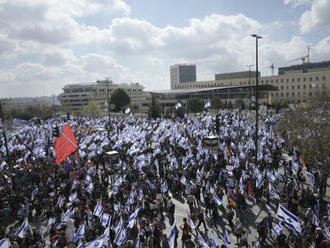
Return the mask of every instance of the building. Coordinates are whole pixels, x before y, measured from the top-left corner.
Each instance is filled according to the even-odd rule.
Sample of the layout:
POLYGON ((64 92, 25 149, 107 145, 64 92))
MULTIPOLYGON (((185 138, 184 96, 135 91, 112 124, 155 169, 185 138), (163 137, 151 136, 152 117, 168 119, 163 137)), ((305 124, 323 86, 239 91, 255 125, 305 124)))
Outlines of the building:
MULTIPOLYGON (((219 74, 215 74, 215 80, 224 80, 233 79, 246 78, 250 78, 250 79, 254 77, 255 79, 256 75, 256 72, 254 71, 240 71, 242 72, 225 73, 219 74)), ((260 71, 259 73, 259 78, 260 76, 260 71)))
MULTIPOLYGON (((306 102, 323 97, 330 97, 330 62, 309 63, 305 64, 279 68, 279 75, 269 76, 263 76, 259 77, 259 85, 269 85, 273 86, 278 90, 270 93, 270 104, 283 103, 299 103, 306 102)), ((181 83, 177 83, 171 88, 175 90, 200 88, 238 86, 242 86, 255 85, 255 77, 244 77, 240 77, 245 74, 240 72, 230 74, 231 76, 222 77, 222 79, 216 80, 204 81, 181 83), (237 77, 234 75, 240 75, 237 77)), ((223 76, 227 74, 219 74, 223 76)))
POLYGON ((126 93, 130 96, 131 102, 130 104, 133 111, 140 111, 145 112, 148 108, 145 103, 148 93, 143 91, 143 86, 138 83, 124 84, 115 84, 110 80, 99 80, 94 83, 70 84, 64 86, 63 91, 58 97, 62 106, 68 111, 73 112, 79 112, 83 107, 87 105, 89 101, 96 101, 100 106, 102 111, 108 111, 108 97, 111 98, 111 95, 115 90, 120 88, 126 91, 126 93))
POLYGON ((171 88, 172 90, 172 86, 176 84, 191 82, 195 82, 196 80, 196 65, 194 64, 176 64, 170 66, 170 72, 171 88))

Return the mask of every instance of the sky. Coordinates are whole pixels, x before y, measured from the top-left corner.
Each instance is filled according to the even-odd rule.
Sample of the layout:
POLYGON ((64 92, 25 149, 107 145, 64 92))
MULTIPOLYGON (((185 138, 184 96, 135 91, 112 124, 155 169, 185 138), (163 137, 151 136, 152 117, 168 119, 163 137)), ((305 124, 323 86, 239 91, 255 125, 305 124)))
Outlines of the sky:
POLYGON ((61 94, 64 85, 72 83, 88 83, 107 78, 112 79, 114 83, 140 83, 148 90, 161 90, 170 88, 169 66, 178 63, 195 63, 197 68, 197 80, 214 80, 214 74, 248 70, 247 65, 255 65, 256 41, 250 35, 255 33, 263 37, 259 42, 258 52, 261 75, 271 75, 270 65, 274 64, 276 75, 278 67, 302 63, 300 57, 307 55, 307 47, 310 46, 310 62, 330 60, 330 0, 170 0, 14 0, 0 0, 0 98, 46 96, 61 94))

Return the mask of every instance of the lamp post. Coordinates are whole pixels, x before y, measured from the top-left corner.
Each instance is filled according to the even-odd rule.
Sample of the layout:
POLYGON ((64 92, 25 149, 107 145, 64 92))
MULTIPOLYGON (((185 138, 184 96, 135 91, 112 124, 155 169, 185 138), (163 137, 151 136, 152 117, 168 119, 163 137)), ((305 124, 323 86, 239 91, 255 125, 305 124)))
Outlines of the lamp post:
POLYGON ((258 100, 259 95, 258 86, 258 76, 259 78, 258 69, 258 39, 260 39, 263 37, 256 34, 253 34, 250 36, 256 39, 256 92, 255 90, 256 98, 256 115, 255 132, 255 164, 257 167, 258 163, 258 116, 258 107, 259 109, 258 100))
POLYGON ((247 66, 249 69, 249 86, 251 82, 251 68, 254 66, 252 65, 247 65, 247 66))

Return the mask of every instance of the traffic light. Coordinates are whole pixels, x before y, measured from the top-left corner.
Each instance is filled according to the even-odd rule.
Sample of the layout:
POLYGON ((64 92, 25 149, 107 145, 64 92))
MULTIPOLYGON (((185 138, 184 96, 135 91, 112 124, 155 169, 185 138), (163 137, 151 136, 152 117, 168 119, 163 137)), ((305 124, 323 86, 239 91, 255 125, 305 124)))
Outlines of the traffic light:
POLYGON ((59 137, 59 128, 57 127, 53 127, 52 132, 53 136, 55 137, 59 137))

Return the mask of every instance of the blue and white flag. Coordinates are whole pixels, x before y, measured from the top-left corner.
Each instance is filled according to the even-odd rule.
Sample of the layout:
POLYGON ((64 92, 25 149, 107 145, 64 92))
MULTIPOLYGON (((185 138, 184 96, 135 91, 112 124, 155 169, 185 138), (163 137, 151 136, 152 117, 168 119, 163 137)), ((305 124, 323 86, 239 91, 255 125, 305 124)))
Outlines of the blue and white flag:
POLYGON ((84 181, 86 185, 87 184, 88 185, 92 183, 92 178, 88 175, 87 175, 84 181))
POLYGON ((122 177, 121 177, 116 180, 114 185, 119 187, 122 183, 123 181, 122 177))
POLYGON ((140 209, 141 208, 137 208, 130 216, 128 220, 128 228, 133 228, 135 221, 137 217, 138 213, 140 209))
POLYGON ((163 194, 167 192, 168 191, 168 187, 166 179, 162 184, 161 187, 161 191, 163 194))
POLYGON ((115 228, 116 235, 117 233, 118 235, 119 229, 120 231, 123 227, 123 221, 121 217, 120 220, 115 228))
POLYGON ((142 188, 140 188, 139 191, 138 197, 141 202, 144 198, 144 196, 142 188))
POLYGON ((94 209, 93 214, 95 216, 101 217, 103 213, 104 208, 103 207, 100 202, 97 202, 97 204, 94 209))
POLYGON ((275 175, 270 171, 268 169, 266 172, 266 175, 268 179, 271 183, 274 183, 276 179, 275 175))
POLYGON ((155 186, 148 180, 146 180, 146 182, 151 190, 154 190, 155 188, 155 186))
POLYGON ((212 230, 212 237, 210 238, 211 244, 211 248, 218 248, 218 246, 215 240, 214 233, 212 230))
POLYGON ((181 106, 182 108, 182 105, 179 101, 175 106, 176 109, 180 108, 181 106))
POLYGON ((94 187, 92 182, 91 184, 90 184, 87 186, 86 191, 90 194, 92 194, 94 187))
POLYGON ((12 248, 9 238, 4 238, 0 240, 0 248, 12 248))
POLYGON ((133 192, 135 191, 131 192, 128 200, 128 203, 132 205, 133 203, 134 205, 135 200, 134 196, 135 198, 135 192, 133 192))
POLYGON ((138 239, 137 244, 136 242, 135 248, 140 248, 140 239, 138 239))
POLYGON ((20 227, 17 232, 17 236, 20 238, 24 238, 29 228, 29 226, 28 219, 26 218, 20 227))
POLYGON ((209 194, 210 192, 210 181, 207 181, 206 188, 206 190, 209 194))
POLYGON ((175 240, 176 232, 176 228, 175 224, 176 226, 175 220, 174 223, 171 229, 170 234, 167 240, 168 244, 170 248, 174 248, 175 240))
POLYGON ((37 187, 32 191, 31 196, 31 201, 33 201, 35 197, 38 193, 38 188, 37 187))
POLYGON ((243 174, 240 179, 239 184, 240 194, 243 195, 244 195, 244 189, 243 178, 243 174))
POLYGON ((127 238, 126 233, 126 229, 125 229, 122 227, 118 233, 114 241, 114 244, 120 247, 124 244, 127 238))
POLYGON ((211 107, 211 103, 209 99, 205 104, 204 107, 207 108, 211 107))
POLYGON ((273 229, 271 229, 273 233, 274 233, 276 237, 280 235, 280 231, 282 230, 282 227, 280 223, 274 227, 271 228, 273 229))
POLYGON ((117 214, 120 210, 120 202, 117 202, 116 204, 115 202, 113 206, 115 211, 117 214))
POLYGON ((315 226, 319 226, 319 220, 315 213, 313 211, 313 217, 312 222, 315 226))
POLYGON ((217 234, 220 239, 221 237, 221 241, 222 240, 224 245, 228 248, 230 248, 230 244, 228 238, 227 231, 225 231, 224 236, 219 232, 221 231, 217 231, 217 234))
POLYGON ((253 248, 259 248, 259 241, 257 241, 253 246, 253 248))
POLYGON ((326 227, 323 231, 323 233, 328 240, 330 240, 330 226, 326 227))
POLYGON ((73 193, 69 196, 69 201, 72 202, 77 198, 77 192, 73 193))
POLYGON ((181 183, 185 185, 187 185, 187 180, 185 176, 183 175, 180 180, 181 183))
POLYGON ((297 233, 301 233, 302 229, 301 223, 299 219, 293 214, 285 208, 280 204, 279 204, 277 212, 277 218, 281 220, 285 223, 287 227, 297 232, 297 233))
POLYGON ((87 171, 86 171, 88 175, 93 175, 95 171, 96 170, 92 167, 88 166, 87 171))
POLYGON ((80 225, 76 233, 73 238, 73 242, 77 243, 75 242, 77 242, 84 237, 85 233, 85 224, 81 224, 83 225, 80 225))
POLYGON ((256 187, 259 188, 260 188, 263 182, 263 178, 262 175, 259 170, 256 170, 256 187))
POLYGON ((202 175, 200 171, 198 169, 196 174, 197 184, 201 184, 200 183, 202 179, 202 175))
POLYGON ((217 196, 216 192, 214 192, 213 195, 213 197, 215 201, 217 204, 218 206, 219 204, 219 206, 223 204, 222 200, 217 196))
POLYGON ((200 246, 200 248, 210 248, 201 235, 199 233, 198 238, 198 239, 200 246))
POLYGON ((57 204, 61 209, 63 207, 65 199, 64 198, 62 195, 60 195, 58 201, 57 200, 57 204))
POLYGON ((62 214, 61 221, 66 222, 70 217, 71 219, 74 213, 74 209, 72 208, 70 209, 69 209, 64 213, 62 214))
POLYGON ((111 216, 109 214, 103 213, 102 217, 101 218, 101 225, 105 227, 108 227, 110 223, 111 219, 111 216))
POLYGON ((313 174, 305 170, 304 169, 303 173, 309 180, 314 186, 315 183, 315 179, 313 174))
POLYGON ((269 212, 273 214, 276 214, 274 210, 267 204, 265 204, 266 207, 268 211, 269 212))
POLYGON ((47 228, 47 232, 49 232, 49 231, 51 227, 51 226, 55 224, 55 218, 50 218, 48 221, 47 228))
POLYGON ((98 238, 94 240, 89 242, 90 243, 85 244, 85 248, 100 248, 109 247, 107 243, 108 240, 106 236, 104 235, 103 235, 98 238))
POLYGON ((269 193, 271 197, 276 199, 280 200, 280 196, 279 195, 274 188, 270 182, 269 185, 269 193))

